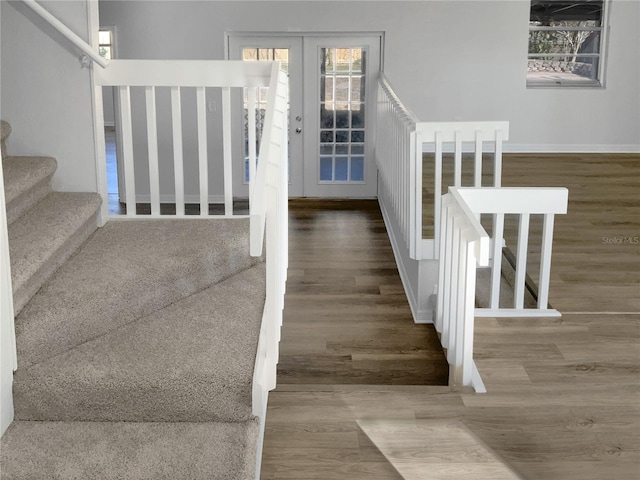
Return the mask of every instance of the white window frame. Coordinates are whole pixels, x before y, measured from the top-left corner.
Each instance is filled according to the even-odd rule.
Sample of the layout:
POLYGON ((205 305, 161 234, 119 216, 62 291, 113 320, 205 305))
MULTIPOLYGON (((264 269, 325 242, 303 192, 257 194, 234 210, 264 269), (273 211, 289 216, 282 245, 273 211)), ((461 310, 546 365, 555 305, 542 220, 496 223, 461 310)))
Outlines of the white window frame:
POLYGON ((98 48, 100 51, 100 47, 108 47, 110 50, 110 59, 116 58, 115 49, 115 26, 102 26, 98 29, 100 33, 108 32, 110 37, 109 43, 101 43, 98 39, 98 48))
MULTIPOLYGON (((556 27, 544 26, 529 26, 528 30, 529 34, 533 31, 590 31, 599 32, 600 36, 599 41, 599 48, 597 53, 581 53, 577 55, 580 57, 591 57, 598 58, 598 66, 595 79, 576 80, 548 79, 549 80, 530 79, 528 69, 529 61, 538 57, 552 57, 556 56, 560 58, 568 56, 564 53, 549 53, 533 54, 529 52, 527 46, 527 75, 526 84, 527 88, 574 88, 578 87, 585 88, 604 88, 605 82, 607 42, 609 29, 608 18, 610 0, 603 0, 602 5, 603 10, 602 15, 601 26, 597 27, 578 27, 560 26, 556 27)), ((580 0, 576 0, 576 3, 580 3, 580 0)))

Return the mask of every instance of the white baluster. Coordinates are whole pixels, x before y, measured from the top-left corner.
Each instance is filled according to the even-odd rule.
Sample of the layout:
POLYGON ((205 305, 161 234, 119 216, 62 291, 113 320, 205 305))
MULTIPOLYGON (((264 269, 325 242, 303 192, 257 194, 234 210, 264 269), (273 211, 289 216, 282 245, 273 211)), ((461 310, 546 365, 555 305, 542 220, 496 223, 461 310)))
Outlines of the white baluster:
POLYGON ((119 87, 120 107, 120 120, 122 135, 123 161, 124 166, 125 198, 127 216, 132 217, 136 216, 136 198, 135 175, 132 126, 130 89, 127 85, 119 87))
POLYGON ((504 214, 495 214, 493 217, 493 257, 491 273, 491 295, 490 308, 495 309, 499 308, 500 288, 501 278, 502 253, 504 229, 504 214))
POLYGON ((530 218, 530 214, 520 214, 517 253, 514 293, 515 293, 514 306, 517 309, 522 309, 524 305, 524 297, 527 257, 527 253, 530 218))
POLYGON ((175 199, 176 216, 181 217, 185 215, 184 186, 183 144, 182 137, 182 123, 181 102, 180 87, 171 87, 171 94, 172 127, 173 149, 174 171, 175 199))
POLYGON ((209 212, 208 201, 208 149, 206 111, 206 93, 204 87, 198 87, 196 90, 197 114, 198 136, 199 179, 200 201, 200 216, 207 216, 209 212))
POLYGON ((466 246, 466 266, 465 271, 466 277, 464 281, 465 285, 465 296, 463 321, 462 350, 463 348, 462 363, 462 385, 471 385, 474 366, 473 354, 474 348, 475 307, 476 275, 476 259, 473 253, 475 249, 475 242, 468 242, 466 246))
POLYGON ((495 143, 494 166, 494 187, 501 187, 502 169, 502 163, 503 139, 504 135, 501 129, 497 129, 495 133, 495 143))
MULTIPOLYGON (((442 133, 438 131, 435 132, 434 179, 434 228, 435 232, 434 239, 435 252, 439 250, 440 235, 439 228, 439 222, 441 206, 442 190, 442 139, 442 133)), ((423 150, 423 145, 421 143, 416 145, 417 151, 422 152, 423 150)))
POLYGON ((232 157, 231 114, 231 96, 229 87, 222 87, 222 94, 223 129, 223 152, 224 174, 224 187, 225 209, 225 215, 233 215, 233 193, 232 170, 232 157))
POLYGON ((156 101, 155 92, 155 87, 145 86, 146 110, 148 155, 151 216, 160 216, 159 170, 158 151, 157 126, 156 101))
POLYGON ((256 96, 258 87, 254 88, 247 88, 247 112, 248 118, 247 122, 248 134, 248 157, 249 187, 249 191, 253 193, 253 187, 255 182, 256 170, 256 158, 257 154, 256 149, 256 144, 257 140, 256 135, 256 116, 258 112, 256 110, 256 96))
POLYGON ((548 300, 550 281, 551 258, 552 250, 554 223, 554 214, 546 214, 544 217, 541 252, 538 298, 537 309, 548 309, 548 300))
POLYGON ((462 131, 456 131, 455 134, 454 159, 454 186, 459 187, 462 185, 462 131))
POLYGON ((474 187, 482 187, 482 171, 483 165, 482 156, 483 152, 482 151, 483 147, 482 138, 482 130, 478 130, 474 133, 476 134, 475 141, 474 171, 474 187))

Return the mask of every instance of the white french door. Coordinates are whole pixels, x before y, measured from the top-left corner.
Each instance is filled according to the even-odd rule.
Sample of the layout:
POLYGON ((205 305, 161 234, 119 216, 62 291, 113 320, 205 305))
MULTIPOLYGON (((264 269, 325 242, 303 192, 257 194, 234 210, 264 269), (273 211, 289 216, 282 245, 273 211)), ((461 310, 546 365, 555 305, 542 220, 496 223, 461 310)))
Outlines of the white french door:
MULTIPOLYGON (((256 36, 243 34, 229 36, 229 58, 248 60, 280 60, 288 73, 290 82, 289 121, 290 197, 345 197, 358 198, 375 197, 377 193, 377 172, 373 153, 375 125, 375 88, 377 76, 380 69, 381 39, 380 35, 364 36, 256 36)), ((246 181, 246 159, 244 165, 238 164, 234 177, 237 183, 246 181)))

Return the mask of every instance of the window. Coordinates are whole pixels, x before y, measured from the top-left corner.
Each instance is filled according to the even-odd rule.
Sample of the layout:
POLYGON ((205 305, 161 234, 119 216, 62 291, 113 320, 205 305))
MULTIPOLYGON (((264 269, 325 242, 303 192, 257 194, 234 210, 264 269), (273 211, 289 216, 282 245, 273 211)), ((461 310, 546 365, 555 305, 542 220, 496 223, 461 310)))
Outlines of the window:
POLYGON ((99 44, 99 55, 106 59, 110 61, 113 57, 113 30, 104 28, 99 30, 99 38, 98 36, 99 44))
POLYGON ((604 8, 604 0, 532 0, 530 11, 527 79, 527 86, 602 86, 604 8))

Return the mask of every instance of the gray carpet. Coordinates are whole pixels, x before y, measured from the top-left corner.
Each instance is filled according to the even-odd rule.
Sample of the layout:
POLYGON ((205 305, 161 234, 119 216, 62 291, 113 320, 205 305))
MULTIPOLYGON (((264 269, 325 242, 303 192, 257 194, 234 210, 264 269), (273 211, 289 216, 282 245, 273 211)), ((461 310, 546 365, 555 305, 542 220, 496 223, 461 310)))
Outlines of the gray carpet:
MULTIPOLYGON (((57 163, 51 158, 3 157, 11 221, 9 232, 15 304, 21 310, 16 319, 18 366, 14 383, 14 401, 17 418, 2 437, 0 475, 1 479, 254 479, 259 422, 252 414, 251 402, 253 371, 265 297, 265 266, 262 259, 249 257, 249 223, 247 219, 213 219, 113 221, 95 232, 99 199, 95 194, 50 192, 49 182, 57 163)), ((8 125, 2 124, 3 154, 8 125)))
POLYGON ((86 240, 97 229, 97 216, 102 200, 96 193, 66 193, 52 192, 31 208, 11 225, 9 232, 10 253, 14 296, 14 309, 17 314, 51 276, 86 240))
POLYGON ((248 480, 254 478, 255 462, 255 439, 258 434, 258 423, 254 420, 240 423, 129 423, 93 422, 14 422, 2 439, 0 478, 4 480, 184 480, 248 480))
POLYGON ((24 368, 60 354, 76 346, 105 334, 195 293, 255 264, 258 260, 248 256, 248 219, 232 220, 194 220, 112 221, 96 232, 35 296, 16 319, 19 364, 24 368))
POLYGON ((50 157, 20 157, 10 156, 3 159, 3 170, 8 224, 12 224, 19 217, 51 191, 50 181, 57 168, 57 161, 50 157))
POLYGON ((14 396, 17 418, 25 420, 140 421, 243 421, 251 418, 251 396, 252 378, 265 295, 265 264, 259 264, 216 285, 175 303, 132 324, 123 327, 34 366, 19 369, 15 377, 14 396))

